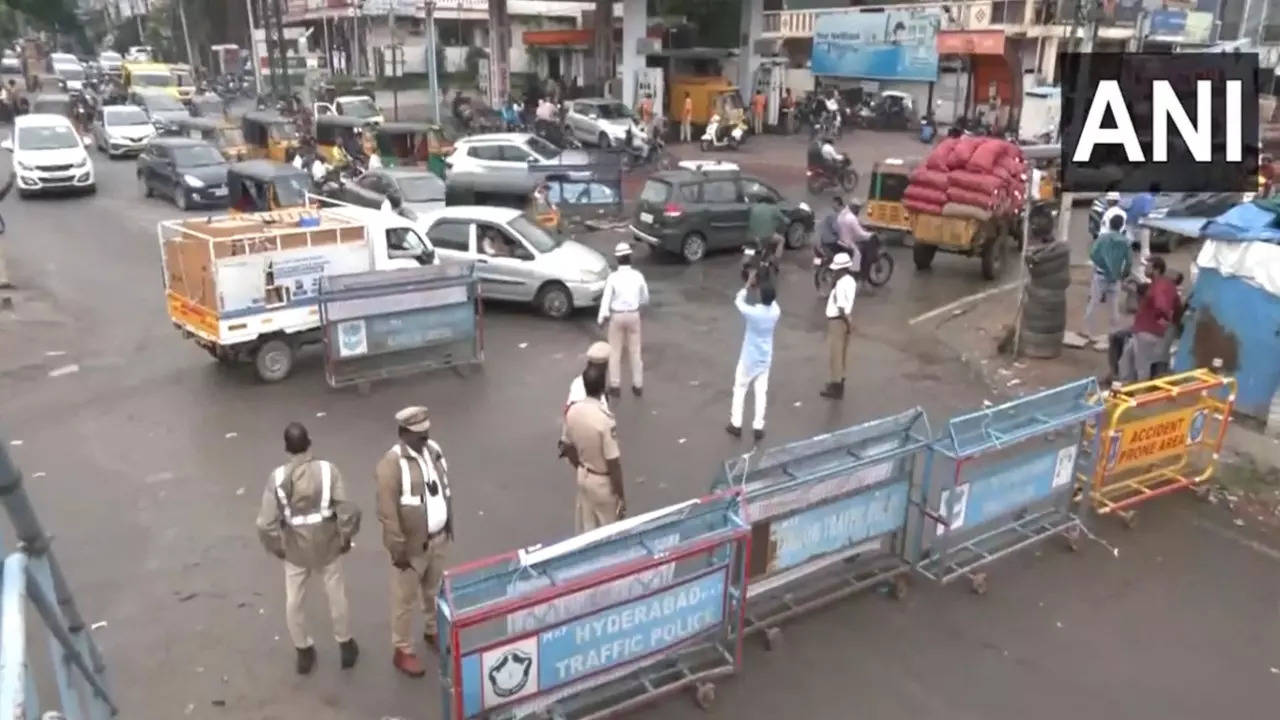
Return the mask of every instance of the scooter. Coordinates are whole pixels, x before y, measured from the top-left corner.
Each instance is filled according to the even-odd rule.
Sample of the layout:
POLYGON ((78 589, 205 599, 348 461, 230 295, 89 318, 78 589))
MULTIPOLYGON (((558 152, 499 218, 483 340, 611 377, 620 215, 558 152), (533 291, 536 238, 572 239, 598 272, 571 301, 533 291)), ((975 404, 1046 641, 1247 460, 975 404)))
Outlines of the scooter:
POLYGON ((714 147, 718 148, 725 147, 736 150, 743 141, 747 128, 745 121, 741 121, 731 128, 721 128, 722 121, 721 116, 717 114, 712 116, 700 140, 700 149, 706 151, 714 147))

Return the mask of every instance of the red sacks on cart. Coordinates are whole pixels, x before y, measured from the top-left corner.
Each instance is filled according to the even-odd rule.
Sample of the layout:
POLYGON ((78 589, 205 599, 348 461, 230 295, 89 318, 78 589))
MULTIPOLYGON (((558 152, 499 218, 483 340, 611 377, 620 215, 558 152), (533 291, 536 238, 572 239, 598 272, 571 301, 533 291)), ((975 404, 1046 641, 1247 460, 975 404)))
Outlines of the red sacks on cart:
POLYGON ((1009 154, 1000 159, 996 166, 997 171, 1003 170, 1013 177, 1018 177, 1024 174, 1026 170, 1024 161, 1015 154, 1009 154))
POLYGON ((902 205, 911 211, 927 214, 938 215, 942 215, 943 206, 935 204, 916 201, 904 196, 902 205))
POLYGON ((1010 151, 1010 144, 1006 141, 994 138, 985 138, 973 152, 964 167, 972 172, 990 173, 1010 151))
POLYGON ((946 194, 948 201, 972 206, 983 209, 990 210, 996 208, 1003 197, 1003 193, 988 193, 978 192, 954 185, 948 189, 946 194))
POLYGON ((938 188, 930 187, 918 184, 909 184, 904 194, 904 199, 911 199, 923 203, 941 206, 945 204, 948 199, 947 190, 938 188))
POLYGON ((957 140, 953 138, 946 138, 937 144, 926 158, 924 166, 930 169, 944 172, 949 169, 947 163, 957 140))
POLYGON ((947 169, 962 169, 969 163, 970 159, 981 143, 981 139, 970 136, 964 136, 957 139, 948 157, 947 164, 947 169))
POLYGON ((947 173, 925 167, 920 167, 911 173, 909 180, 909 185, 918 185, 929 188, 945 191, 949 184, 947 173))
POLYGON ((1005 187, 1006 181, 992 174, 982 174, 961 170, 952 170, 947 176, 949 181, 948 190, 952 188, 961 188, 965 190, 990 196, 1005 187))

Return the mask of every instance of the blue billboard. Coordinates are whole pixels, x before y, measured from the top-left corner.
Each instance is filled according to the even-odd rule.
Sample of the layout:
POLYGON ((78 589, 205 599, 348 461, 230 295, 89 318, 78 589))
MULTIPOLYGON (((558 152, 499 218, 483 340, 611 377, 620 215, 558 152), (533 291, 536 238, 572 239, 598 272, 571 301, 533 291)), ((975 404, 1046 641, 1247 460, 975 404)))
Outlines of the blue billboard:
POLYGON ((830 12, 817 15, 814 27, 811 69, 815 75, 869 79, 932 82, 938 79, 938 56, 936 38, 942 19, 941 11, 937 9, 916 9, 875 12, 830 12))

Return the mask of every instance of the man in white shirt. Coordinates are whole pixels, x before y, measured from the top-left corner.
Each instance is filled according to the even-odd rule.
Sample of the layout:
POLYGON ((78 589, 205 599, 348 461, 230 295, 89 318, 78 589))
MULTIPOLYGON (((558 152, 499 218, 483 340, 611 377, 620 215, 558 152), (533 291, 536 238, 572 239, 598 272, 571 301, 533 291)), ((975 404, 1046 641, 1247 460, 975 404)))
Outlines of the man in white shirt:
POLYGON ((620 397, 622 349, 624 345, 629 349, 633 392, 637 396, 642 395, 643 381, 643 367, 641 345, 641 329, 639 309, 649 303, 649 291, 643 275, 631 266, 631 248, 628 242, 619 242, 614 249, 619 266, 607 279, 600 305, 597 323, 603 324, 608 320, 608 341, 611 351, 609 362, 609 394, 616 398, 620 397))
POLYGON ((843 398, 847 361, 847 348, 851 330, 851 316, 856 294, 856 285, 853 260, 848 253, 840 252, 832 260, 831 269, 839 275, 828 298, 825 313, 827 320, 827 342, 829 354, 829 381, 820 396, 831 399, 839 399, 843 398))

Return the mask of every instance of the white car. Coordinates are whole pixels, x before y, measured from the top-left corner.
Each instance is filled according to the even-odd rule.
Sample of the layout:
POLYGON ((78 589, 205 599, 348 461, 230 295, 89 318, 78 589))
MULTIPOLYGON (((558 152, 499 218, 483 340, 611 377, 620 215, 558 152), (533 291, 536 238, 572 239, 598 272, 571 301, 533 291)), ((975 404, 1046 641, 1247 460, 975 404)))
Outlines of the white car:
POLYGON ((73 59, 70 61, 56 61, 53 65, 53 70, 54 74, 63 79, 67 86, 68 92, 79 92, 83 91, 86 72, 82 64, 73 59))
POLYGON ((574 100, 570 103, 565 119, 566 130, 580 142, 596 145, 602 147, 621 146, 629 129, 633 136, 633 141, 647 142, 647 132, 636 120, 630 109, 620 102, 603 98, 574 100))
POLYGON ((156 134, 156 129, 147 113, 142 108, 132 105, 111 105, 100 108, 96 116, 93 128, 93 138, 97 149, 112 158, 123 155, 139 155, 146 145, 156 134))
POLYGON ((61 115, 45 114, 19 115, 15 120, 13 137, 0 142, 0 149, 12 151, 14 171, 20 196, 55 190, 77 190, 93 193, 96 189, 94 166, 85 146, 92 141, 79 135, 69 119, 61 115))
POLYGON ((536 166, 589 165, 591 161, 590 154, 582 150, 562 150, 544 139, 530 133, 491 133, 471 136, 457 140, 454 145, 454 151, 445 161, 450 172, 510 173, 523 175, 536 166))
POLYGON ((366 95, 346 95, 335 98, 334 103, 318 102, 313 105, 313 113, 314 117, 331 114, 359 119, 378 124, 384 123, 385 119, 382 111, 371 98, 366 95))
POLYGON ((516 209, 485 206, 451 206, 419 215, 419 227, 423 229, 443 262, 465 261, 477 263, 483 297, 532 304, 545 315, 559 319, 568 317, 575 308, 598 307, 610 269, 606 259, 594 249, 541 227, 526 214, 516 209))
POLYGON ((119 73, 122 69, 123 58, 120 54, 113 51, 104 51, 99 54, 98 59, 99 64, 105 73, 119 73))

